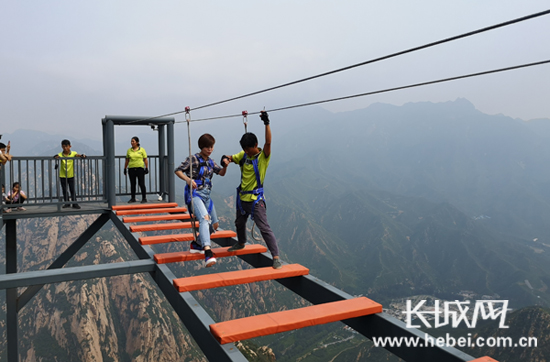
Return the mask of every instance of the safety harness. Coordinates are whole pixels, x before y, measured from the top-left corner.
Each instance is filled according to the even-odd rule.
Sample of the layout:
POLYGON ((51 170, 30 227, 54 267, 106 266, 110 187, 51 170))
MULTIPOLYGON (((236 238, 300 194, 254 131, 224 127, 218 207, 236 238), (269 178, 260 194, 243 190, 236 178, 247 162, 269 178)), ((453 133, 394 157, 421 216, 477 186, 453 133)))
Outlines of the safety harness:
POLYGON ((251 194, 256 195, 257 199, 253 201, 252 210, 250 216, 251 220, 254 220, 254 210, 257 203, 261 200, 265 201, 263 190, 263 184, 261 183, 260 174, 258 166, 258 157, 256 157, 252 160, 248 159, 245 152, 243 159, 240 160, 239 164, 241 168, 241 184, 237 188, 236 206, 243 216, 246 212, 242 207, 241 202, 240 195, 251 194), (242 191, 241 188, 243 173, 244 164, 252 164, 253 166, 256 179, 256 186, 253 190, 249 191, 242 191))
MULTIPOLYGON (((214 167, 214 163, 212 159, 209 159, 207 163, 198 153, 195 156, 199 162, 198 169, 197 178, 193 178, 197 187, 197 188, 202 185, 205 187, 211 188, 212 186, 211 180, 208 178, 202 179, 206 172, 213 172, 214 167)), ((189 184, 186 184, 184 193, 185 203, 190 206, 191 202, 191 196, 200 198, 200 196, 194 188, 190 194, 189 190, 189 184)), ((211 198, 208 207, 208 213, 210 214, 213 207, 213 202, 211 198)), ((192 160, 189 161, 192 162, 192 160)))

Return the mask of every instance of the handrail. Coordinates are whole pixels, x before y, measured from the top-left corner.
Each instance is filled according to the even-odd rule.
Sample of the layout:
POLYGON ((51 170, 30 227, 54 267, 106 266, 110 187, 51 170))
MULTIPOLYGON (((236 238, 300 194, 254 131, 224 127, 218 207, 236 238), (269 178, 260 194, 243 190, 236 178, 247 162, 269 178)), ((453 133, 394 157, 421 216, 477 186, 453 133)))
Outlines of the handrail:
MULTIPOLYGON (((61 159, 48 156, 13 156, 12 160, 3 165, 0 171, 0 182, 5 186, 6 194, 10 191, 14 182, 20 182, 20 189, 24 191, 27 197, 25 204, 30 205, 42 205, 46 204, 61 205, 65 203, 62 190, 62 182, 67 182, 67 178, 60 178, 60 167, 66 167, 64 174, 67 174, 67 169, 71 162, 61 162, 61 160, 72 161, 74 166, 74 184, 77 203, 88 203, 107 202, 107 187, 115 187, 115 196, 123 196, 130 195, 130 184, 128 178, 123 176, 124 156, 116 156, 116 161, 119 167, 115 169, 117 184, 110 186, 105 184, 105 168, 106 156, 88 156, 84 158, 69 157, 61 159)), ((149 173, 146 177, 147 194, 160 194, 159 172, 161 168, 159 155, 148 155, 149 163, 149 173)), ((22 205, 2 205, 6 207, 14 207, 22 205)))

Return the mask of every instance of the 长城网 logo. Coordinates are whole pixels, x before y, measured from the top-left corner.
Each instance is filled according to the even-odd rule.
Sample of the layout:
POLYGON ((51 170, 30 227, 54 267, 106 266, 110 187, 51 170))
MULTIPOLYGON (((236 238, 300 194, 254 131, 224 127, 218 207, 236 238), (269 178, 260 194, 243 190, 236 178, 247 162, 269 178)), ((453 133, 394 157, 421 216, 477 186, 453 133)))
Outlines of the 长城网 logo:
POLYGON ((449 325, 456 329, 463 321, 468 328, 475 328, 478 319, 487 320, 489 319, 496 320, 500 318, 499 328, 508 328, 509 326, 505 325, 508 304, 509 300, 477 300, 472 311, 470 309, 471 301, 444 301, 442 307, 439 300, 434 300, 434 307, 427 311, 426 300, 420 300, 413 309, 411 300, 407 300, 406 311, 401 312, 406 314, 406 322, 407 328, 419 328, 423 326, 416 324, 412 324, 412 320, 417 318, 426 328, 436 328, 449 325), (429 321, 433 319, 433 326, 429 321))

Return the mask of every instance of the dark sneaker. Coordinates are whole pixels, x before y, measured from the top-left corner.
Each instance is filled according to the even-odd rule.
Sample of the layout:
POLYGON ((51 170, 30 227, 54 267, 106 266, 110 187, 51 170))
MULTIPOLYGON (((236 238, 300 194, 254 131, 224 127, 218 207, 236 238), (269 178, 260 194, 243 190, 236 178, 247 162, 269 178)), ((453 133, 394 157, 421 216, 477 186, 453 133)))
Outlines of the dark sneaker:
POLYGON ((73 207, 75 209, 81 209, 81 206, 77 204, 73 204, 72 208, 73 207))
POLYGON ((66 204, 61 207, 63 208, 69 208, 72 206, 70 204, 66 204))
POLYGON ((205 257, 204 266, 208 268, 209 267, 211 267, 216 264, 216 260, 215 256, 211 250, 209 249, 210 250, 205 250, 205 257))
POLYGON ((239 250, 244 249, 245 245, 246 244, 241 244, 237 242, 237 243, 230 247, 227 251, 230 252, 238 251, 239 250))
POLYGON ((273 269, 280 269, 282 268, 282 264, 279 258, 275 259, 273 259, 273 269))
POLYGON ((147 203, 148 202, 147 199, 142 199, 141 203, 144 204, 142 203, 147 203))
POLYGON ((137 200, 133 198, 129 200, 128 203, 133 203, 137 202, 137 200))
POLYGON ((194 241, 192 241, 190 245, 190 253, 199 253, 204 254, 205 252, 203 247, 194 241))

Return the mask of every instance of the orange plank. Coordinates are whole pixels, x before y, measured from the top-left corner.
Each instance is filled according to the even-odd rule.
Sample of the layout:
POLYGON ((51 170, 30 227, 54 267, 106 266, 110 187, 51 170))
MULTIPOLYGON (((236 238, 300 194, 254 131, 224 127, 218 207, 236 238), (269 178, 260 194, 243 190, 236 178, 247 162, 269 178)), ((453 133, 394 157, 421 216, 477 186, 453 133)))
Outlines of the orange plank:
POLYGON ((482 357, 475 359, 469 362, 498 362, 498 361, 494 359, 487 356, 483 356, 485 357, 482 357))
MULTIPOLYGON (((156 236, 140 237, 139 240, 142 245, 147 245, 163 243, 182 241, 190 241, 194 240, 192 232, 185 234, 180 234, 164 235, 156 236)), ((221 230, 223 231, 218 231, 210 236, 211 239, 236 237, 236 233, 234 231, 226 230, 221 230)))
POLYGON ((291 264, 289 265, 283 265, 281 269, 274 269, 271 267, 267 267, 211 274, 174 279, 173 284, 179 292, 184 292, 236 285, 276 279, 286 278, 310 274, 308 269, 298 264, 291 264))
POLYGON ((180 206, 176 203, 152 203, 140 204, 135 203, 137 204, 123 205, 118 205, 112 206, 112 210, 127 210, 144 209, 159 208, 172 207, 176 207, 180 206))
POLYGON ((161 213, 182 212, 186 212, 187 210, 186 208, 182 207, 176 207, 174 208, 164 208, 152 209, 130 210, 124 210, 116 211, 114 212, 118 215, 127 215, 146 214, 161 213))
POLYGON ((171 215, 162 215, 144 216, 124 217, 122 218, 124 223, 143 222, 161 221, 170 220, 186 220, 191 218, 192 217, 188 214, 175 214, 171 215))
MULTIPOLYGON (((177 252, 157 254, 154 257, 156 263, 161 264, 177 262, 182 262, 196 260, 200 260, 204 259, 204 254, 196 253, 191 253, 188 251, 184 251, 182 252, 177 252)), ((265 246, 257 244, 251 244, 253 245, 248 245, 243 249, 233 252, 228 252, 229 247, 217 248, 213 248, 212 250, 216 257, 216 258, 223 257, 238 255, 252 254, 268 252, 265 246)))
POLYGON ((382 312, 382 305, 371 300, 365 297, 360 297, 347 300, 321 304, 298 309, 278 312, 248 317, 240 319, 223 322, 210 325, 211 332, 218 341, 222 344, 278 333, 311 326, 329 323, 346 319, 358 317, 382 312))
MULTIPOLYGON (((192 222, 179 222, 177 223, 150 224, 134 226, 130 226, 130 231, 135 232, 153 231, 162 230, 170 230, 177 229, 192 228, 192 222)), ((196 226, 198 227, 199 223, 197 222, 196 226)))

